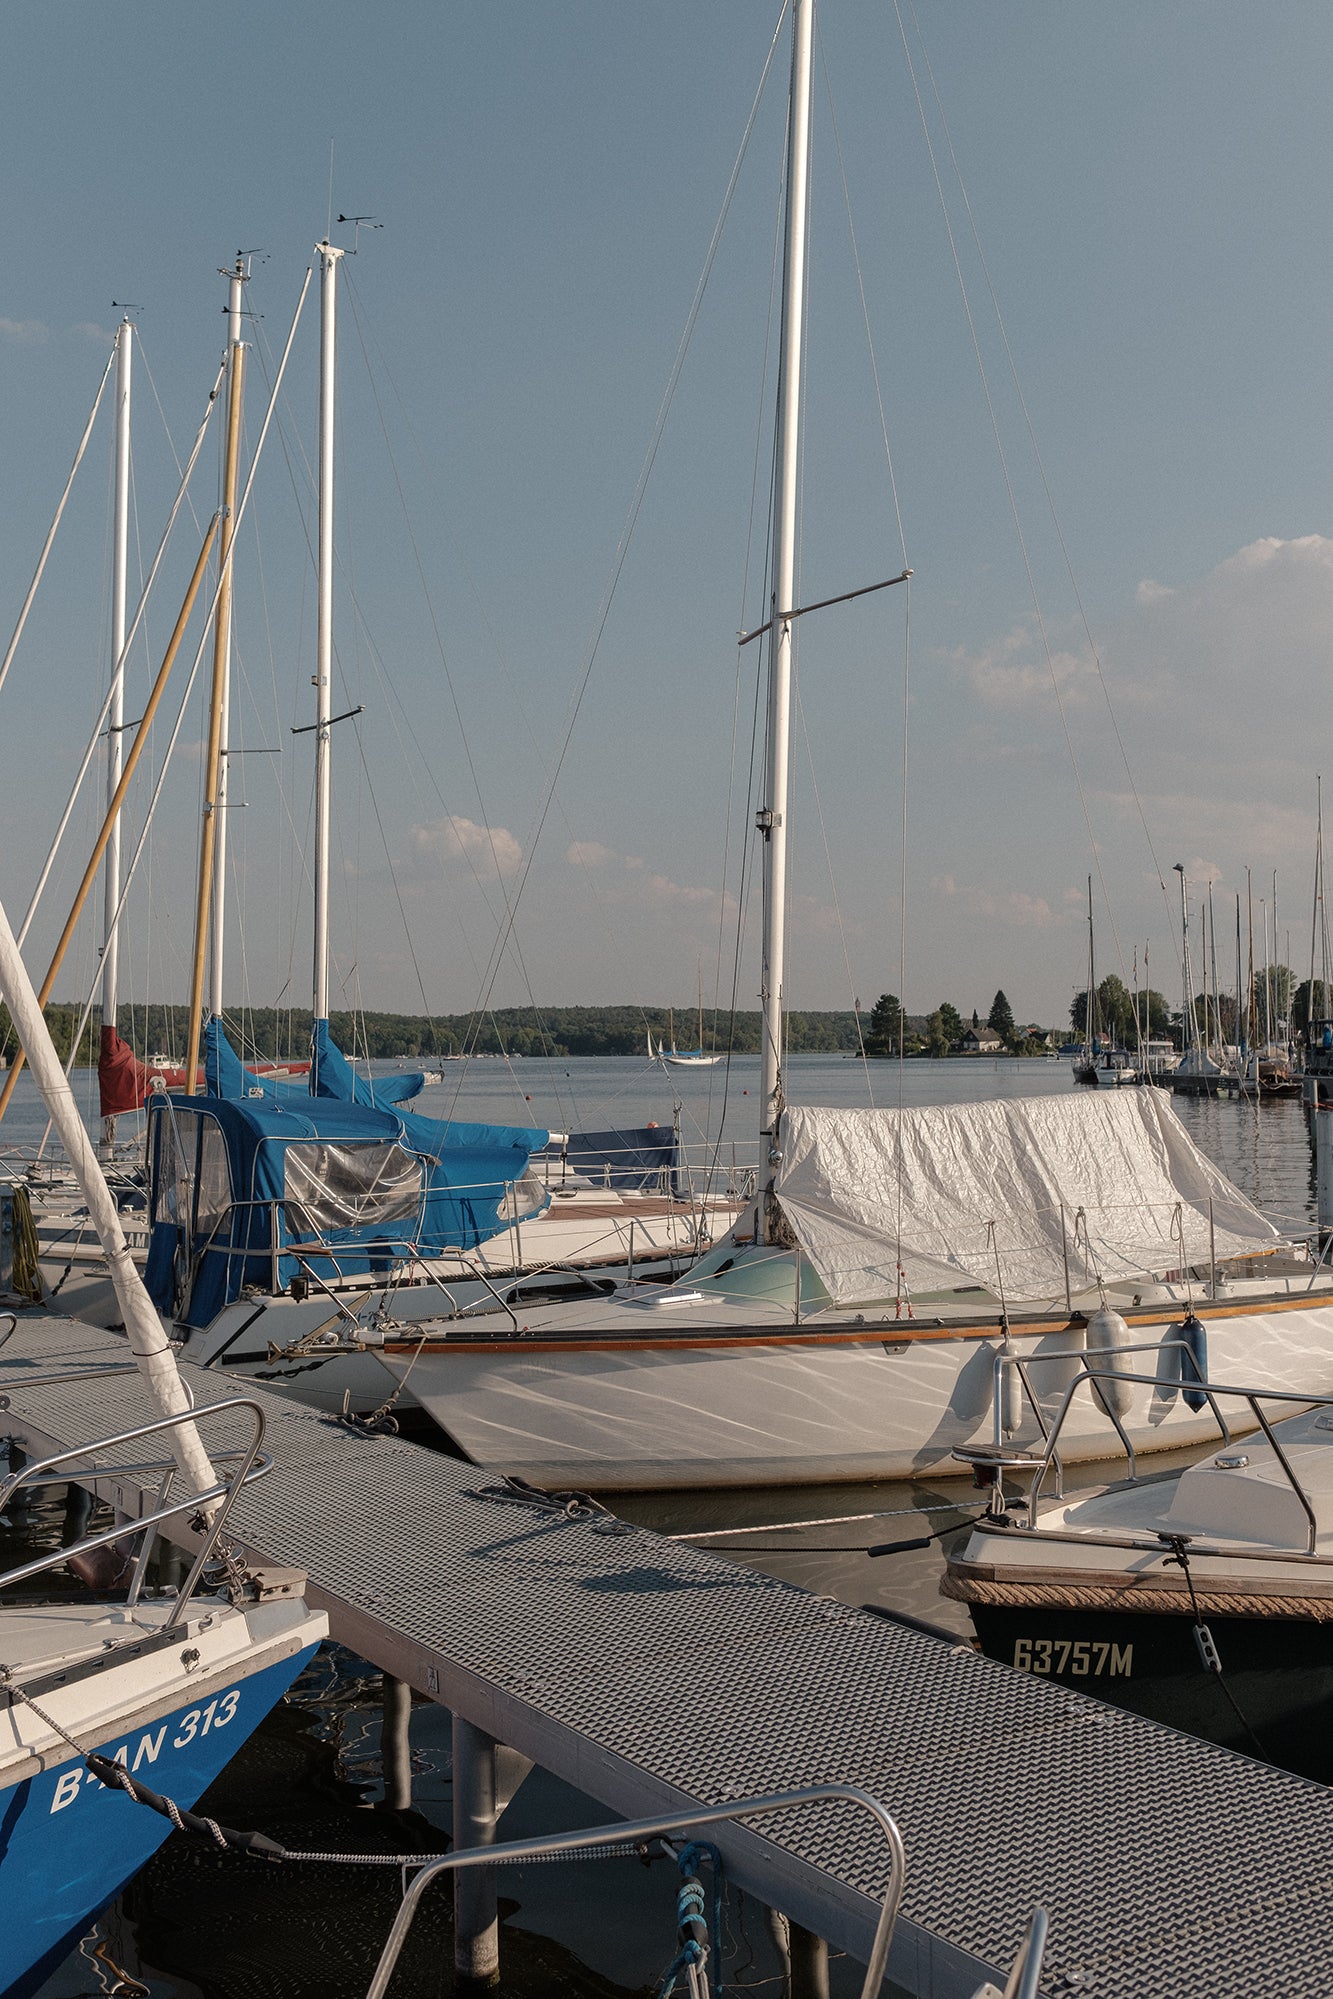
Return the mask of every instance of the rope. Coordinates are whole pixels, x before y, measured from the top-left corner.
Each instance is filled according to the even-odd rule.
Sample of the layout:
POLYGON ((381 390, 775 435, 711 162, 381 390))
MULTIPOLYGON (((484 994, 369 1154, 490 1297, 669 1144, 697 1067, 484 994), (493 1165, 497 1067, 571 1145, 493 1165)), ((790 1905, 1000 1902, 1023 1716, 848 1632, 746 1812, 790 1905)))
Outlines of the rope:
MULTIPOLYGON (((449 1857, 447 1853, 407 1853, 385 1854, 320 1852, 288 1849, 258 1830, 241 1831, 221 1824, 210 1817, 181 1808, 171 1797, 156 1792, 132 1775, 123 1762, 85 1751, 49 1714, 19 1688, 12 1688, 12 1697, 26 1702, 51 1729, 82 1756, 87 1769, 107 1787, 121 1790, 132 1800, 168 1819, 177 1832, 206 1838, 218 1849, 274 1862, 313 1863, 348 1866, 414 1868, 427 1866, 449 1857)), ((643 1842, 623 1840, 583 1850, 581 1859, 651 1858, 643 1842)), ((525 1855, 525 1864, 560 1861, 569 1857, 563 1853, 525 1855)), ((685 1854, 707 1853, 713 1857, 715 1869, 721 1869, 715 1848, 695 1845, 685 1849, 685 1854)), ((715 1873, 715 1932, 720 1923, 720 1890, 715 1873)))
MULTIPOLYGON (((1014 1584, 948 1574, 940 1582, 941 1593, 954 1600, 996 1607, 1118 1610, 1167 1615, 1187 1615, 1179 1588, 1148 1588, 1136 1585, 1014 1584)), ((1333 1622, 1333 1598, 1225 1593, 1205 1590, 1193 1593, 1193 1601, 1201 1612, 1209 1616, 1278 1618, 1323 1623, 1333 1622)))
POLYGON ((764 1554, 804 1555, 808 1553, 861 1553, 873 1558, 923 1549, 951 1534, 970 1526, 989 1509, 974 1513, 965 1513, 959 1518, 922 1536, 883 1544, 774 1544, 714 1541, 709 1544, 711 1552, 752 1552, 764 1554))
POLYGON ((691 1841, 676 1855, 681 1877, 677 1898, 677 1955, 668 1966, 657 1988, 656 1999, 669 1999, 681 1985, 692 1995, 707 1991, 710 1955, 716 1972, 721 1968, 722 1861, 717 1848, 708 1842, 691 1841), (713 1890, 710 1908, 698 1872, 701 1862, 707 1858, 711 1866, 713 1890))
POLYGON ((33 1218, 29 1193, 25 1187, 15 1186, 12 1199, 12 1225, 13 1239, 12 1284, 17 1295, 34 1303, 41 1303, 44 1293, 39 1264, 39 1242, 33 1218))
POLYGON ((1220 1656, 1210 1630, 1204 1622, 1191 1571, 1186 1536, 1177 1534, 1159 1536, 1172 1550, 1166 1561, 1181 1568, 1189 1591, 1197 1650, 1204 1670, 1213 1674, 1257 1756, 1264 1761, 1269 1760, 1251 1725, 1241 1709, 1223 1673, 1220 1656))
POLYGON ((508 1475, 497 1483, 467 1490, 465 1496, 485 1501, 514 1504, 530 1509, 548 1518, 570 1521, 589 1520, 597 1531, 616 1534, 628 1534, 636 1531, 633 1523, 621 1519, 589 1494, 574 1490, 549 1492, 516 1475, 508 1475))

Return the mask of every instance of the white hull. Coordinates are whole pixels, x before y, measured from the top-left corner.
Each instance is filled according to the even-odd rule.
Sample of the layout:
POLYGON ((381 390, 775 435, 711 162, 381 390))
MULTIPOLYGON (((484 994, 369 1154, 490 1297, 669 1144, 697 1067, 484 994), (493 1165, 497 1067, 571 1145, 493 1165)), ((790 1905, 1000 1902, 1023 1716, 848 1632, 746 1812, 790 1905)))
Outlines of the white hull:
MULTIPOLYGON (((519 1281, 563 1283, 576 1295, 586 1278, 606 1289, 637 1275, 667 1282, 690 1264, 732 1225, 738 1206, 732 1199, 710 1199, 700 1203, 595 1188, 556 1192, 545 1211, 495 1236, 467 1255, 413 1262, 400 1282, 386 1288, 383 1279, 349 1278, 304 1298, 247 1296, 223 1311, 212 1326, 189 1335, 189 1357, 208 1362, 242 1322, 264 1316, 260 1345, 288 1346, 335 1318, 383 1314, 418 1319, 458 1308, 490 1304, 519 1281)), ((91 1323, 117 1328, 121 1316, 100 1246, 86 1214, 39 1220, 40 1268, 49 1297, 62 1310, 91 1323)), ((147 1229, 130 1227, 126 1237, 140 1266, 147 1252, 147 1229)))
MULTIPOLYGON (((911 1327, 888 1322, 877 1337, 844 1344, 798 1339, 780 1346, 755 1338, 720 1346, 647 1346, 540 1351, 427 1348, 413 1364, 408 1391, 471 1459, 542 1484, 655 1489, 819 1483, 960 1474, 953 1450, 994 1438, 993 1385, 998 1336, 913 1338, 911 1327)), ((1210 1374, 1298 1392, 1333 1393, 1333 1308, 1331 1303, 1208 1322, 1210 1374)), ((1135 1389, 1125 1425, 1136 1450, 1167 1449, 1216 1434, 1211 1415, 1187 1410, 1177 1387, 1135 1389)), ((1121 1439, 1086 1391, 1067 1419, 1061 1451, 1069 1463, 1122 1456, 1121 1439)), ((1076 1364, 1055 1360, 1033 1368, 1033 1383, 1049 1422, 1076 1364)), ((1014 1342, 1025 1355, 1068 1353, 1073 1343, 1065 1330, 1026 1337, 1016 1328, 1014 1342)), ((1041 1444, 1038 1426, 1028 1407, 1011 1443, 1027 1449, 1041 1444)), ((1135 1340, 1158 1342, 1180 1315, 1132 1328, 1135 1340)), ((1141 1355, 1124 1365, 1152 1372, 1152 1355, 1141 1355)), ((410 1357, 385 1356, 401 1376, 410 1357)))

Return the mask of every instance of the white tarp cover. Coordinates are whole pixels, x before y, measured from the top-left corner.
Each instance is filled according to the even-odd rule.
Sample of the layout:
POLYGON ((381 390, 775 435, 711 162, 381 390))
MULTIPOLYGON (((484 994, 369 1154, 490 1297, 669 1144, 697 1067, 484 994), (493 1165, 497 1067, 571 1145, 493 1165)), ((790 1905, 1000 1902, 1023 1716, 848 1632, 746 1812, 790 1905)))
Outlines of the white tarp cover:
POLYGON ((1274 1245, 1279 1232, 1197 1148, 1158 1089, 1146 1088, 895 1110, 785 1109, 776 1191, 802 1248, 838 1304, 897 1296, 899 1261, 908 1294, 974 1284, 997 1291, 997 1265, 1008 1303, 1063 1298, 1067 1252, 1072 1288, 1209 1262, 1209 1200, 1218 1259, 1274 1245))

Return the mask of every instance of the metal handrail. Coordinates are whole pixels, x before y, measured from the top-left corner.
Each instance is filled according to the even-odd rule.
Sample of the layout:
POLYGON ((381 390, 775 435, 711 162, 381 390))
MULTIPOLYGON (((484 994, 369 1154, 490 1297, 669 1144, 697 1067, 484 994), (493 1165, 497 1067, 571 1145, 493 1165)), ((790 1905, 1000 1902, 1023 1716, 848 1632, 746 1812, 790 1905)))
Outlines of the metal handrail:
MULTIPOLYGON (((26 1484, 50 1483, 49 1472, 99 1452, 234 1409, 249 1411, 256 1425, 249 1444, 228 1455, 238 1459, 238 1468, 230 1480, 222 1479, 203 1491, 192 1493, 128 1524, 124 1522, 0 1574, 0 1591, 102 1547, 146 1535, 165 1521, 222 1500, 180 1590, 167 1623, 168 1629, 180 1622, 217 1543, 238 1491, 272 1469, 272 1457, 260 1450, 267 1424, 262 1406, 250 1398, 236 1397, 162 1418, 33 1460, 0 1482, 0 1513, 6 1509, 16 1491, 26 1484)), ((165 1468, 162 1464, 121 1466, 91 1463, 78 1466, 75 1475, 126 1475, 165 1468)), ((159 1499, 164 1501, 175 1469, 174 1462, 167 1469, 159 1499)))
POLYGON ((906 1855, 898 1825, 882 1804, 859 1786, 819 1785, 634 1821, 622 1821, 579 1832, 558 1834, 455 1851, 423 1865, 406 1890, 365 1998, 382 1999, 426 1888, 444 1873, 478 1867, 490 1867, 507 1860, 532 1860, 621 1846, 630 1850, 648 1840, 717 1823, 753 1817, 808 1804, 841 1801, 859 1805, 871 1814, 883 1831, 892 1857, 890 1880, 881 1906, 860 1999, 874 1999, 882 1986, 890 1943, 902 1898, 906 1855))
MULTIPOLYGON (((1052 1435, 1027 1375, 1027 1366, 1047 1362, 1077 1360, 1081 1370, 1070 1385, 1069 1395, 1086 1376, 1089 1348, 1083 1346, 1028 1354, 1000 1349, 994 1354, 992 1395, 994 1443, 997 1452, 1003 1449, 1002 1383, 1005 1366, 1015 1367, 1056 1470, 1057 1496, 1063 1495, 1063 1467, 1057 1450, 1052 1450, 1052 1435)), ((1159 1387, 1194 1387, 1208 1397, 1225 1444, 1231 1441, 1231 1431, 1210 1393, 1209 1383, 1196 1377, 1185 1381, 1183 1368, 1180 1382, 1159 1375, 1152 1377, 1159 1387)), ((1116 1356, 1144 1352, 1159 1354, 1172 1351, 1194 1353, 1182 1339, 1130 1343, 1115 1349, 1116 1356)), ((1123 1442, 1133 1478, 1136 1459, 1134 1447, 1114 1410, 1099 1396, 1099 1402, 1115 1426, 1123 1442)), ((1055 1427, 1063 1421, 1063 1406, 1055 1427)))
MULTIPOLYGON (((1307 1520, 1307 1555, 1315 1555, 1317 1544, 1317 1521, 1313 1507, 1259 1402, 1293 1403, 1298 1409, 1333 1406, 1333 1395, 1221 1384, 1202 1379, 1183 1383, 1165 1384, 1161 1376, 1128 1373, 1114 1366, 1092 1367, 1085 1363, 1067 1390, 1053 1424, 1047 1450, 1039 1464, 1034 1466, 1027 1507, 1029 1528, 1036 1525, 1043 1481, 1055 1458, 1055 1445, 1076 1391, 1086 1383, 1094 1386, 1100 1381, 1155 1387, 1170 1386, 1195 1388, 1206 1396, 1218 1425, 1223 1444, 1231 1441, 1231 1432, 1222 1417, 1215 1398, 1229 1396, 1246 1402, 1270 1446, 1307 1520)), ((1134 1453, 1130 1450, 1130 1483, 1137 1482, 1134 1453)))
POLYGON ((1046 1911, 1038 1906, 1031 1915, 1020 1952, 1011 1970, 1003 1991, 1003 1999, 1037 1999, 1044 1959, 1049 1923, 1046 1911))

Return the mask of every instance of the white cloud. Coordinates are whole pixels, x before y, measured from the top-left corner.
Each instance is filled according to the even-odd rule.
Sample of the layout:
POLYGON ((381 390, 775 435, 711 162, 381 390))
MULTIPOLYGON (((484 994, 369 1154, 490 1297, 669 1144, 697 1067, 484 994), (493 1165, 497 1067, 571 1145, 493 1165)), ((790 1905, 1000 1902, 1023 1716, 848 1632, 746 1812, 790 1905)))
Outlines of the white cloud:
POLYGON ((409 835, 414 855, 420 860, 444 863, 465 858, 469 860, 475 873, 482 876, 509 876, 517 870, 523 858, 521 845, 512 833, 502 827, 489 828, 457 815, 451 815, 436 821, 411 827, 409 835))
POLYGON ((1012 709, 1054 702, 1053 680, 1065 702, 1091 686, 1093 663, 1070 651, 1053 647, 1048 658, 1038 636, 1025 626, 1018 626, 988 647, 972 655, 958 648, 951 655, 976 697, 990 709, 1012 709))
POLYGON ((618 857, 614 850, 596 841, 574 841, 566 848, 565 859, 569 865, 584 868, 603 868, 615 862, 618 857))
MULTIPOLYGON (((992 891, 977 885, 960 885, 952 873, 931 878, 929 885, 932 894, 954 901, 968 914, 986 920, 998 919, 1008 926, 1022 928, 1047 928, 1063 920, 1051 907, 1046 898, 1018 890, 992 891)), ((1072 897, 1066 892, 1065 900, 1079 900, 1076 894, 1072 897)))
POLYGON ((0 316, 0 339, 8 340, 16 344, 32 344, 43 341, 49 337, 49 329, 44 322, 33 320, 17 320, 0 316))
POLYGON ((700 905, 716 904, 718 898, 716 889, 699 885, 686 885, 678 883, 659 873, 654 873, 647 876, 635 893, 660 903, 700 905))

